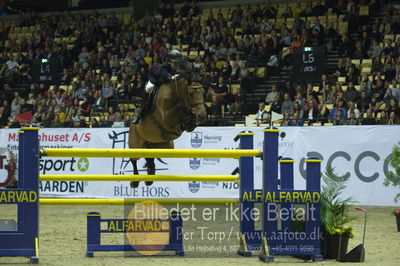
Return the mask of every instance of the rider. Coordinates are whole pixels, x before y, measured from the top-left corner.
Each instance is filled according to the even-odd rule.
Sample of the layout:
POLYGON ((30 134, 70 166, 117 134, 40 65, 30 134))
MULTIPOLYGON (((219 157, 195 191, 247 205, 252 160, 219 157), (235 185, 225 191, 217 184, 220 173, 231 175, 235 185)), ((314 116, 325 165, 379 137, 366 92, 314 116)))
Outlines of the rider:
POLYGON ((149 96, 154 89, 158 89, 162 85, 167 83, 174 79, 178 76, 176 72, 178 68, 178 62, 182 61, 183 59, 181 52, 178 50, 172 50, 168 52, 168 53, 166 62, 153 67, 149 71, 149 80, 146 85, 145 90, 141 104, 136 113, 132 123, 137 124, 140 120, 144 114, 146 108, 145 107, 149 96))

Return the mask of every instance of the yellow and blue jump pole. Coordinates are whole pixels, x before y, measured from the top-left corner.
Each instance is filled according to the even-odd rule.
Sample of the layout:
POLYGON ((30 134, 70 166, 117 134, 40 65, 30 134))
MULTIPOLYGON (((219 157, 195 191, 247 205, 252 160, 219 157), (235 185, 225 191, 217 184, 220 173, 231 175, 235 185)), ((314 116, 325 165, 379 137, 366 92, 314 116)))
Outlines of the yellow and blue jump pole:
POLYGON ((320 234, 320 166, 321 160, 317 158, 310 158, 306 160, 307 166, 306 190, 294 190, 294 161, 290 158, 284 158, 278 161, 278 150, 279 130, 275 128, 266 128, 264 132, 263 185, 263 198, 262 202, 263 208, 263 244, 259 259, 265 262, 270 262, 274 261, 274 255, 308 255, 315 261, 321 261, 320 234), (293 223, 301 224, 305 227, 300 231, 296 231, 293 227, 293 223), (301 221, 298 211, 305 212, 301 221), (278 171, 280 164, 280 171, 278 171))
POLYGON ((15 230, 11 231, 0 231, 0 256, 20 256, 29 257, 33 264, 39 264, 38 237, 39 224, 38 217, 39 189, 38 185, 39 155, 38 128, 24 128, 23 131, 19 131, 19 149, 18 172, 18 187, 14 189, 0 189, 0 204, 13 204, 17 205, 18 211, 18 219, 15 230))
MULTIPOLYGON (((311 255, 315 261, 321 259, 319 234, 320 218, 319 202, 320 198, 320 166, 321 160, 314 158, 307 159, 307 180, 306 190, 294 190, 293 159, 285 158, 278 162, 278 147, 279 131, 275 128, 266 128, 264 132, 264 139, 263 152, 253 149, 253 134, 249 132, 241 132, 240 150, 234 151, 213 150, 209 155, 206 151, 183 150, 167 157, 183 158, 185 156, 193 157, 194 153, 197 157, 214 158, 218 157, 227 158, 240 158, 240 199, 234 199, 179 199, 187 204, 198 203, 204 200, 204 204, 212 204, 241 203, 241 244, 238 253, 245 256, 251 256, 251 251, 261 249, 260 259, 264 261, 273 261, 273 255, 311 255), (304 206, 307 211, 304 232, 292 232, 292 225, 290 221, 280 218, 271 220, 268 214, 278 209, 288 209, 290 214, 297 210, 292 207, 298 204, 304 206), (254 190, 254 156, 263 157, 263 185, 262 190, 254 190), (254 222, 251 217, 245 214, 252 211, 255 203, 261 203, 263 210, 263 230, 255 230, 254 222), (305 239, 285 240, 274 239, 273 235, 287 232, 304 234, 305 239), (278 172, 280 162, 280 181, 278 172), (312 234, 318 234, 313 239, 312 234), (314 213, 309 214, 310 210, 314 213)), ((18 204, 18 231, 0 231, 0 256, 26 256, 31 258, 32 263, 38 263, 38 203, 51 205, 64 204, 119 204, 134 203, 140 199, 72 199, 39 199, 39 155, 48 156, 78 156, 73 153, 74 149, 46 149, 39 153, 38 128, 25 128, 18 133, 20 138, 19 157, 19 183, 17 189, 0 189, 0 204, 18 204)), ((117 150, 113 155, 112 150, 94 149, 86 151, 80 148, 77 152, 81 155, 94 155, 94 157, 130 157, 138 156, 143 157, 142 150, 130 151, 123 151, 117 150)), ((176 251, 179 256, 181 239, 171 239, 171 249, 176 251)), ((205 179, 236 180, 237 176, 204 176, 205 179)), ((109 175, 96 175, 90 179, 111 180, 109 175)), ((91 233, 92 229, 88 227, 88 239, 97 239, 101 237, 91 233)), ((125 247, 110 247, 106 250, 117 250, 124 251, 125 247)), ((40 176, 43 179, 54 180, 59 176, 40 176)), ((96 246, 96 250, 88 250, 88 256, 92 256, 93 251, 99 251, 100 246, 96 246)), ((177 176, 165 176, 164 179, 172 181, 177 176)), ((67 176, 71 178, 82 179, 78 176, 67 176)), ((101 229, 94 229, 97 233, 101 234, 101 229)), ((167 152, 175 153, 176 150, 167 152)))

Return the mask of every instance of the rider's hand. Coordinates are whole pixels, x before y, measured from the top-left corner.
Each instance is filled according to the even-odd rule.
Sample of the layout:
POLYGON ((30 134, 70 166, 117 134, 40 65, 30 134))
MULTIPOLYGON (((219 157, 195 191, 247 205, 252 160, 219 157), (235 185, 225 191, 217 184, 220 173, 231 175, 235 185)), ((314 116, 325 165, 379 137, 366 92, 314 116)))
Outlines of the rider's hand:
POLYGON ((176 80, 179 76, 179 74, 176 74, 172 76, 171 80, 176 80))

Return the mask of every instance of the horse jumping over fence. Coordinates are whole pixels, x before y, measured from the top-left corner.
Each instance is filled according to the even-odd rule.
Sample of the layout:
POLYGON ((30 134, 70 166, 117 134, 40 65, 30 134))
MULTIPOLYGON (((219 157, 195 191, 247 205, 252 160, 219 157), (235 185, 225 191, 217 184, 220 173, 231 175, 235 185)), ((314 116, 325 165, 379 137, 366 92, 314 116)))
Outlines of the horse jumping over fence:
MULTIPOLYGON (((198 124, 206 119, 206 109, 204 104, 205 92, 201 84, 197 82, 193 82, 194 76, 186 60, 184 65, 178 72, 178 77, 165 84, 160 87, 155 97, 153 110, 147 112, 143 117, 138 124, 131 124, 129 131, 129 138, 128 142, 129 148, 174 148, 173 140, 181 136, 184 131, 192 132, 198 124)), ((154 158, 146 158, 147 175, 155 175, 155 167, 154 158)), ((131 158, 134 174, 139 174, 136 161, 140 158, 131 158)), ((140 181, 131 181, 131 187, 138 187, 140 181)), ((154 182, 146 181, 147 187, 154 182)))

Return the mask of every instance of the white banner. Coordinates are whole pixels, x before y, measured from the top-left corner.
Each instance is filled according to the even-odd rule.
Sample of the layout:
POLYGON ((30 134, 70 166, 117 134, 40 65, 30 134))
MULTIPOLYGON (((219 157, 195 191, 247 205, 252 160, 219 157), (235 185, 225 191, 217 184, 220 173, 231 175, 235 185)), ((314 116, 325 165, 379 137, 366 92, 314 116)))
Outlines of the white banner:
MULTIPOLYGON (((279 155, 295 159, 295 189, 305 189, 304 158, 312 156, 323 158, 322 169, 324 169, 327 163, 332 164, 340 175, 348 172, 352 175, 344 196, 351 196, 364 205, 395 205, 393 199, 398 190, 384 187, 382 183, 389 169, 385 160, 390 154, 393 145, 400 141, 400 126, 342 126, 338 127, 280 127, 279 155)), ((232 182, 156 182, 147 188, 142 181, 137 189, 130 188, 129 182, 53 182, 41 181, 40 186, 41 196, 48 197, 130 198, 238 198, 238 185, 232 182)), ((127 148, 128 128, 62 129, 46 129, 39 130, 41 147, 66 148, 127 148)), ((45 157, 40 160, 40 174, 115 174, 119 175, 132 174, 132 166, 128 158, 55 158, 45 157)), ((256 133, 254 149, 262 149, 263 133, 260 127, 198 127, 194 132, 185 134, 175 142, 176 149, 237 149, 239 144, 235 139, 236 135, 243 130, 250 130, 256 133)), ((233 159, 201 159, 197 158, 177 159, 160 158, 156 160, 157 174, 178 174, 182 175, 213 174, 230 175, 238 166, 238 161, 233 159)), ((10 167, 3 167, 10 164, 10 157, 18 155, 18 129, 0 129, 0 184, 4 182, 9 174, 10 167)), ((261 160, 255 158, 255 188, 261 188, 262 178, 261 160)), ((144 166, 145 161, 141 159, 138 163, 140 173, 146 173, 144 166)))

